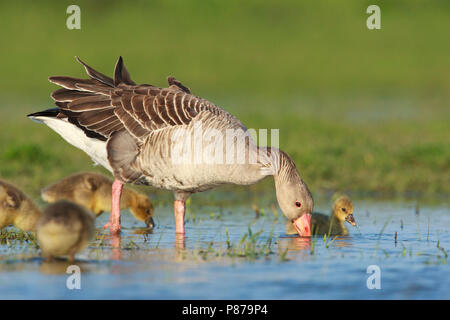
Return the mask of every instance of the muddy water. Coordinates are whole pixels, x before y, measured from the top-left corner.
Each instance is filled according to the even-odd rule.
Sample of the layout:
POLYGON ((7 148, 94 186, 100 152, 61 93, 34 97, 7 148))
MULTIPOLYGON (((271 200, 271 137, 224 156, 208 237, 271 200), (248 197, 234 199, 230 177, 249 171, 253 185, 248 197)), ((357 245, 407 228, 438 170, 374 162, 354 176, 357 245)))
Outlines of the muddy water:
MULTIPOLYGON (((78 256, 77 264, 81 271, 81 290, 70 290, 66 287, 68 263, 64 260, 45 262, 39 257, 39 249, 24 243, 12 242, 0 246, 0 299, 7 299, 103 299, 320 299, 450 299, 450 271, 447 254, 450 250, 450 212, 447 204, 421 207, 417 214, 413 205, 405 203, 355 201, 355 216, 360 230, 349 226, 350 236, 324 241, 323 236, 312 240, 285 236, 283 216, 276 219, 268 207, 257 220, 249 205, 238 205, 226 207, 206 206, 191 207, 187 217, 186 234, 185 238, 175 237, 172 209, 168 206, 156 208, 155 218, 157 225, 154 230, 146 230, 126 212, 123 217, 124 228, 120 239, 111 239, 100 231, 89 247, 78 256), (250 227, 252 234, 262 231, 255 239, 257 248, 262 248, 256 256, 251 255, 252 251, 242 254, 230 254, 229 246, 237 248, 250 227), (378 274, 366 273, 369 266, 379 271, 380 288, 368 289, 368 278, 378 274)), ((98 230, 109 218, 104 214, 97 221, 98 230)), ((378 283, 370 278, 369 287, 378 283)), ((322 211, 331 205, 325 204, 322 211)))

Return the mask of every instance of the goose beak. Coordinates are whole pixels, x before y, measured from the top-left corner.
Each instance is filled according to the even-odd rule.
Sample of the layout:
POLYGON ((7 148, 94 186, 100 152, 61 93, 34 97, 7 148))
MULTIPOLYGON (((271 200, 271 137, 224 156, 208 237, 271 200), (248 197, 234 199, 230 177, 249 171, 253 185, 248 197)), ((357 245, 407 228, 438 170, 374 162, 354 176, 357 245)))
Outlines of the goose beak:
POLYGON ((146 223, 147 228, 154 228, 155 224, 153 218, 151 217, 148 219, 147 219, 145 223, 146 223))
POLYGON ((345 220, 353 226, 356 226, 356 224, 355 220, 353 216, 353 214, 350 214, 346 216, 345 220))
POLYGON ((301 237, 311 237, 311 219, 312 215, 310 214, 305 214, 300 217, 294 220, 293 221, 294 226, 298 233, 301 237))

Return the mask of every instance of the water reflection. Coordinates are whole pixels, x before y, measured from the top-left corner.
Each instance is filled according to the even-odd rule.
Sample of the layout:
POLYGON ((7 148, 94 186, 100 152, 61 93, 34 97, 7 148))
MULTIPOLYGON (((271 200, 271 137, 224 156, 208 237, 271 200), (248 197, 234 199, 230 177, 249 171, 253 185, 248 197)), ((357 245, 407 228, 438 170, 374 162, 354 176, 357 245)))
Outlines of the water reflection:
POLYGON ((291 236, 284 236, 279 238, 278 245, 279 254, 281 254, 287 250, 288 251, 307 251, 311 250, 311 238, 307 237, 291 236))
POLYGON ((144 227, 142 228, 138 228, 133 230, 132 233, 137 234, 146 235, 144 236, 148 235, 153 234, 153 228, 144 227))
POLYGON ((175 253, 174 258, 176 262, 179 262, 184 260, 185 256, 185 247, 186 249, 185 242, 185 234, 176 233, 175 240, 175 253))
POLYGON ((352 237, 348 236, 339 236, 337 237, 332 239, 335 239, 332 245, 335 247, 341 248, 348 247, 352 247, 353 245, 352 237))
MULTIPOLYGON (((111 237, 100 228, 96 238, 87 249, 77 255, 75 264, 81 267, 83 274, 89 273, 88 284, 97 290, 82 290, 83 298, 89 299, 106 298, 116 299, 125 297, 158 299, 165 298, 224 298, 287 299, 316 298, 326 299, 373 298, 375 293, 367 289, 365 270, 373 261, 375 248, 379 246, 376 258, 381 263, 390 264, 390 271, 384 274, 383 298, 440 298, 450 296, 442 279, 449 279, 448 260, 436 244, 448 251, 450 236, 442 231, 449 229, 450 221, 447 208, 442 209, 434 215, 428 231, 428 221, 423 218, 419 226, 410 210, 373 210, 369 218, 362 214, 358 222, 362 232, 349 227, 350 236, 331 237, 325 240, 323 235, 311 239, 284 235, 284 221, 277 220, 276 224, 272 224, 272 217, 267 214, 251 225, 253 235, 260 230, 265 230, 255 241, 256 251, 260 252, 270 237, 270 255, 261 254, 255 260, 244 256, 227 254, 228 247, 239 248, 254 244, 245 235, 253 218, 253 213, 245 213, 244 209, 231 214, 223 214, 220 221, 209 216, 211 210, 204 209, 205 213, 197 216, 196 222, 188 225, 186 236, 174 234, 172 210, 170 206, 157 229, 136 228, 132 216, 125 216, 124 225, 121 236, 111 237), (398 223, 388 225, 380 237, 380 232, 385 221, 393 216, 398 223), (286 263, 279 256, 284 254, 290 262, 286 263), (111 290, 111 286, 118 287, 122 290, 111 290), (395 247, 395 232, 397 232, 397 247, 395 247), (411 283, 421 283, 415 288, 411 283), (243 280, 249 285, 241 286, 243 280)), ((9 240, 0 246, 0 298, 46 298, 68 297, 66 284, 68 262, 64 259, 56 259, 49 264, 39 257, 39 249, 30 241, 9 240)))
POLYGON ((303 252, 311 252, 320 248, 333 246, 338 248, 351 247, 353 246, 353 242, 351 237, 347 236, 336 236, 324 241, 324 238, 320 237, 315 238, 317 239, 312 238, 300 237, 296 235, 285 235, 278 238, 278 253, 282 255, 286 250, 288 253, 303 252))
POLYGON ((76 261, 72 263, 70 262, 66 259, 53 259, 50 261, 46 261, 44 260, 41 264, 39 268, 40 273, 51 275, 52 274, 66 274, 69 266, 73 265, 77 265, 82 273, 86 273, 87 271, 81 266, 79 262, 76 261))
POLYGON ((120 234, 118 235, 110 235, 110 242, 112 249, 112 260, 120 260, 122 259, 121 240, 121 236, 120 234))

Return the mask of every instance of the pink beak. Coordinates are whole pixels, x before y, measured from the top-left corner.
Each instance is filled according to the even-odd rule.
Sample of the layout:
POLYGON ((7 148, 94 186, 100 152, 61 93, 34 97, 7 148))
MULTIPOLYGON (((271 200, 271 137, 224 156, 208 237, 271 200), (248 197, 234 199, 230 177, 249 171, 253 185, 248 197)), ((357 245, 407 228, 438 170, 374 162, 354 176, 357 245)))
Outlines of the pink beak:
POLYGON ((293 221, 294 226, 298 233, 301 237, 311 237, 311 219, 312 215, 310 214, 305 214, 293 221))

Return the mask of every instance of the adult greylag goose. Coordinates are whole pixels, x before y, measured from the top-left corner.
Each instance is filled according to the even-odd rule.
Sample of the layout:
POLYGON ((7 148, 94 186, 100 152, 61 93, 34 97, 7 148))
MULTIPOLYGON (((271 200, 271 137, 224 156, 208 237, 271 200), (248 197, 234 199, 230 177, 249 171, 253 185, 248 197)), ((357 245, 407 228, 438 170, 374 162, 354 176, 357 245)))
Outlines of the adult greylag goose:
POLYGON ((73 262, 75 254, 85 248, 94 235, 95 228, 94 225, 95 216, 88 210, 72 202, 62 200, 48 206, 41 215, 36 224, 36 236, 43 256, 48 260, 54 257, 65 256, 69 256, 69 261, 73 262))
POLYGON ((174 206, 176 232, 184 234, 185 201, 193 193, 204 191, 223 184, 249 185, 257 182, 270 175, 274 177, 277 199, 281 209, 301 236, 311 236, 310 222, 313 200, 306 184, 301 178, 292 159, 284 152, 275 148, 269 149, 258 147, 250 137, 245 126, 228 112, 206 100, 191 94, 189 89, 173 77, 168 78, 169 87, 163 88, 147 84, 138 85, 132 80, 120 57, 115 67, 113 79, 96 71, 77 58, 91 79, 80 79, 64 76, 53 76, 48 79, 62 88, 51 93, 57 108, 30 114, 31 119, 44 123, 59 134, 68 142, 87 153, 94 161, 112 172, 115 179, 112 186, 112 206, 109 227, 112 234, 120 233, 120 199, 124 183, 142 184, 173 191, 175 197, 174 206), (232 131, 230 143, 222 141, 232 131), (244 143, 233 143, 243 138, 244 143))
POLYGON ((0 229, 4 227, 12 225, 24 231, 34 231, 35 225, 41 213, 38 207, 34 204, 32 200, 25 195, 21 190, 11 184, 4 181, 0 180, 0 229))
MULTIPOLYGON (((81 172, 66 177, 53 184, 46 187, 41 191, 41 196, 43 200, 49 203, 53 203, 60 200, 68 200, 83 206, 93 212, 98 216, 105 211, 111 211, 111 190, 113 182, 107 177, 101 174, 92 172, 81 172)), ((129 208, 134 217, 138 220, 146 223, 147 227, 154 227, 154 222, 152 217, 153 213, 153 206, 150 200, 147 196, 138 193, 128 188, 124 188, 120 204, 121 209, 129 208)))
MULTIPOLYGON (((330 216, 320 213, 313 212, 311 222, 312 234, 317 234, 324 235, 322 234, 339 235, 348 235, 349 233, 345 225, 346 221, 353 226, 356 226, 356 223, 353 214, 354 209, 352 201, 346 196, 341 196, 334 201, 332 212, 330 216)), ((296 230, 293 228, 291 223, 287 222, 286 225, 286 234, 297 234, 296 230)))

